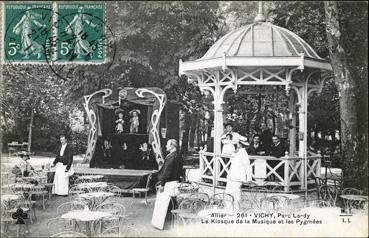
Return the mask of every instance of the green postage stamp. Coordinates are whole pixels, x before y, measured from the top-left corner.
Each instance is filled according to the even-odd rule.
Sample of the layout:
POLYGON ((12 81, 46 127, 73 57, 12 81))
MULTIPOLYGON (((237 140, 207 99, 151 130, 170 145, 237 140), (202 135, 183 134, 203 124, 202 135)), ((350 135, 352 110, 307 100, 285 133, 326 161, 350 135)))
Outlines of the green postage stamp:
POLYGON ((83 3, 79 4, 58 4, 57 8, 58 14, 58 20, 56 29, 57 49, 57 62, 78 62, 103 63, 105 56, 105 17, 104 4, 88 3, 83 3))
POLYGON ((52 10, 52 4, 45 3, 43 4, 34 4, 31 3, 27 4, 5 4, 4 8, 5 14, 3 14, 3 24, 4 43, 3 47, 4 51, 3 53, 5 62, 19 63, 28 62, 45 62, 45 51, 50 50, 50 45, 52 10))
POLYGON ((104 63, 106 51, 105 46, 105 3, 68 3, 47 2, 43 3, 4 3, 3 29, 4 49, 3 59, 6 63, 48 63, 52 62, 58 64, 74 63, 89 64, 96 64, 104 63))

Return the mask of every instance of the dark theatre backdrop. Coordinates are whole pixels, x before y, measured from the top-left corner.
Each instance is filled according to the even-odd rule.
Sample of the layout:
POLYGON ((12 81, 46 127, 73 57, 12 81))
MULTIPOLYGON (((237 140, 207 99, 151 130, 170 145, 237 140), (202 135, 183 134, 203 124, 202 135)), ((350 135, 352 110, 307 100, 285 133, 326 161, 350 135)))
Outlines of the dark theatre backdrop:
MULTIPOLYGON (((90 163, 90 168, 112 168, 117 169, 122 168, 129 169, 148 170, 157 169, 157 165, 155 157, 150 144, 149 147, 150 151, 149 156, 149 160, 142 159, 143 155, 142 151, 139 149, 141 144, 149 142, 149 132, 148 130, 152 113, 152 106, 149 106, 125 101, 120 106, 124 111, 124 132, 120 134, 115 133, 115 121, 119 118, 115 113, 116 108, 112 109, 108 106, 100 104, 97 105, 97 109, 98 113, 97 118, 100 130, 94 154, 90 163), (130 134, 130 117, 129 112, 134 109, 139 109, 141 113, 139 116, 139 124, 138 133, 130 134), (111 142, 112 148, 112 156, 109 160, 103 156, 102 146, 105 139, 107 139, 111 142), (124 142, 128 148, 125 151, 123 148, 124 142)), ((167 140, 173 138, 179 140, 179 106, 175 103, 168 101, 161 115, 159 133, 161 140, 162 151, 164 156, 166 155, 165 146, 167 140), (164 139, 161 132, 166 130, 165 138, 164 139)))

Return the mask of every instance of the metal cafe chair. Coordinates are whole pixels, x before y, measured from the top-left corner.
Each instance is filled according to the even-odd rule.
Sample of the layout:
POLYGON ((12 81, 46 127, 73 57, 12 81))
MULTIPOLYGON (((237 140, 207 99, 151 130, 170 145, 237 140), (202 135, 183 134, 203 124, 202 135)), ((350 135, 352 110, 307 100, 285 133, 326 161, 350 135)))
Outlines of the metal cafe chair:
POLYGON ((148 206, 148 204, 147 195, 150 189, 150 182, 152 177, 152 173, 148 174, 145 188, 133 188, 132 191, 133 195, 132 197, 132 201, 131 203, 132 205, 135 198, 135 194, 137 193, 139 194, 144 193, 145 195, 145 204, 147 208, 148 206))
POLYGON ((99 234, 97 234, 97 237, 140 237, 141 235, 138 229, 130 225, 121 225, 117 226, 111 227, 103 231, 99 234))
POLYGON ((76 228, 72 221, 67 220, 60 217, 56 217, 56 218, 49 219, 47 222, 47 228, 48 234, 51 238, 52 235, 67 231, 75 231, 76 228))
POLYGON ((36 198, 38 196, 42 197, 42 206, 44 210, 46 209, 45 204, 47 204, 48 191, 47 191, 45 186, 41 185, 38 185, 32 188, 31 188, 30 192, 32 196, 36 198))
POLYGON ((115 202, 113 203, 108 202, 110 203, 104 203, 100 205, 96 208, 96 211, 106 212, 112 214, 112 216, 103 218, 99 221, 100 226, 95 228, 100 230, 94 233, 99 232, 101 233, 104 229, 107 229, 114 226, 124 225, 128 216, 126 214, 126 209, 123 205, 123 204, 115 202))
POLYGON ((63 232, 57 233, 51 236, 52 237, 87 237, 87 235, 79 232, 69 231, 65 231, 63 232))
POLYGON ((332 206, 336 206, 337 201, 339 193, 340 193, 339 189, 335 186, 327 185, 323 185, 318 188, 319 195, 318 197, 322 200, 329 202, 332 206))
POLYGON ((341 194, 344 195, 362 195, 363 193, 363 191, 355 188, 345 188, 343 189, 341 194))
POLYGON ((217 193, 213 195, 213 196, 210 200, 210 205, 215 206, 219 208, 226 208, 228 203, 230 205, 233 210, 234 208, 234 199, 232 195, 227 193, 217 193))
MULTIPOLYGON (((356 210, 354 211, 365 209, 365 204, 368 203, 368 200, 364 201, 353 199, 347 199, 341 198, 341 200, 344 206, 346 211, 356 210)), ((363 191, 355 188, 350 188, 350 187, 342 190, 341 195, 358 195, 358 197, 364 193, 363 191)))
POLYGON ((183 225, 186 225, 194 221, 198 220, 199 217, 197 215, 198 212, 207 208, 207 204, 205 201, 195 198, 188 198, 184 200, 183 200, 179 206, 179 208, 175 210, 172 210, 172 214, 176 217, 173 218, 178 219, 178 217, 180 217, 183 225))
POLYGON ((193 193, 188 197, 191 198, 198 199, 203 201, 207 204, 209 204, 210 200, 209 195, 205 193, 199 192, 197 193, 193 193))
POLYGON ((60 204, 57 208, 57 214, 60 215, 61 215, 70 211, 75 210, 83 210, 85 208, 86 204, 78 201, 70 201, 72 202, 67 202, 60 204))
POLYGON ((282 195, 277 195, 279 196, 273 196, 262 198, 260 201, 260 206, 261 210, 268 211, 272 210, 277 211, 289 211, 290 199, 282 195))
POLYGON ((332 204, 330 202, 322 200, 313 200, 311 206, 314 207, 320 208, 327 207, 332 207, 332 204))

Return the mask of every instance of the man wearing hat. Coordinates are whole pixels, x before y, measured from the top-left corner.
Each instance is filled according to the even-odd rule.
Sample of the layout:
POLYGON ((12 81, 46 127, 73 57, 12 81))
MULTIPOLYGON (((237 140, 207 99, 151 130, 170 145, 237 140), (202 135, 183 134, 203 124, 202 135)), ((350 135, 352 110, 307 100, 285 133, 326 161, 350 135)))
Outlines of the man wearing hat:
MULTIPOLYGON (((252 169, 251 169, 249 157, 245 148, 250 145, 247 141, 241 138, 238 143, 238 150, 231 159, 231 164, 230 169, 227 176, 227 183, 225 193, 231 194, 234 199, 234 208, 239 211, 239 202, 241 199, 241 189, 242 183, 252 181, 252 169)), ((229 209, 232 209, 231 204, 226 204, 229 209)))

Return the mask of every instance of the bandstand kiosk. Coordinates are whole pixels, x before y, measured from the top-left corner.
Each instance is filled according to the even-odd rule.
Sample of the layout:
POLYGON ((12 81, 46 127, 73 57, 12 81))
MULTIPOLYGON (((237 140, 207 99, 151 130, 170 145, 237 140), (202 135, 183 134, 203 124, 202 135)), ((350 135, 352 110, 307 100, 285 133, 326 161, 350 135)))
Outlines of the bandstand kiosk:
POLYGON ((284 186, 284 192, 299 191, 305 191, 305 197, 307 194, 308 184, 314 183, 314 176, 320 176, 321 155, 310 156, 307 152, 307 115, 308 97, 314 92, 320 93, 325 80, 332 76, 330 72, 332 71, 330 62, 322 58, 302 39, 291 31, 266 22, 259 5, 259 13, 253 23, 239 28, 230 32, 217 41, 202 58, 193 61, 179 62, 179 74, 188 76, 188 82, 196 84, 202 92, 207 91, 212 94, 214 107, 214 152, 200 152, 200 184, 207 186, 213 191, 224 189, 226 178, 220 176, 224 171, 228 171, 230 165, 229 156, 221 154, 221 137, 223 130, 223 109, 224 97, 227 91, 232 90, 235 94, 240 86, 249 87, 253 85, 262 85, 266 87, 277 86, 284 88, 286 93, 289 97, 289 108, 292 124, 289 134, 290 148, 285 157, 279 158, 260 156, 250 156, 253 173, 253 181, 261 185, 265 182, 265 178, 273 174, 281 181, 276 184, 284 186), (257 161, 266 161, 278 159, 279 163, 272 167, 265 163, 264 176, 258 176, 256 167, 257 161), (283 178, 275 172, 281 166, 284 170, 283 178), (298 132, 296 129, 298 121, 298 132), (297 137, 299 142, 295 143, 297 137))

